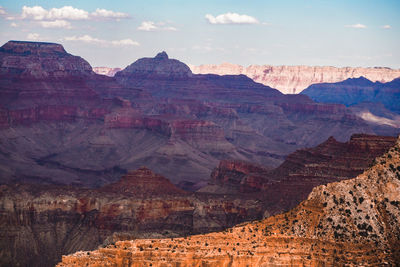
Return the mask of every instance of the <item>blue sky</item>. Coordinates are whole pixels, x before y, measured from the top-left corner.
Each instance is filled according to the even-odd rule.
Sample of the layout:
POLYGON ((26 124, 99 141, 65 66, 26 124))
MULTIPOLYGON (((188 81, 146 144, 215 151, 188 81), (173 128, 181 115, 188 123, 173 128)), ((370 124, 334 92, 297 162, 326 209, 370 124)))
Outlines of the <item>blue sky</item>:
POLYGON ((2 44, 10 40, 36 40, 62 43, 68 52, 85 58, 93 66, 124 67, 139 58, 154 56, 157 52, 165 50, 170 56, 189 64, 214 64, 229 62, 247 66, 252 64, 295 65, 361 66, 368 67, 378 66, 400 68, 400 0, 262 0, 232 1, 222 0, 187 1, 150 0, 142 1, 122 0, 106 1, 102 0, 68 1, 59 0, 19 1, 0 0, 0 40, 2 44))

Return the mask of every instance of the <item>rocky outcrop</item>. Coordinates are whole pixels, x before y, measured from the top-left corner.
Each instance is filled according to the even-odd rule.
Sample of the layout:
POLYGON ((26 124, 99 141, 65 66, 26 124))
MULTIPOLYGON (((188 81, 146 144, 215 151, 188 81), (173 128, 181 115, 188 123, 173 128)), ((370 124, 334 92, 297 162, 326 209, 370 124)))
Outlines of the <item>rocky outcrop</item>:
POLYGON ((395 69, 375 67, 376 68, 346 67, 341 68, 326 66, 289 66, 253 65, 246 67, 228 63, 224 63, 219 65, 204 65, 196 66, 190 65, 192 72, 196 74, 207 74, 209 73, 221 75, 236 75, 243 74, 251 78, 255 81, 277 89, 286 94, 292 94, 299 93, 306 88, 313 84, 320 83, 333 83, 342 81, 351 78, 357 78, 362 76, 372 81, 389 82, 396 78, 400 77, 400 70, 395 69))
POLYGON ((183 63, 175 59, 170 59, 165 51, 157 54, 154 58, 142 58, 136 61, 115 75, 121 80, 125 80, 125 77, 148 78, 169 78, 182 79, 193 76, 189 67, 183 63))
POLYGON ((337 266, 352 265, 375 266, 396 266, 400 260, 400 229, 398 221, 400 217, 400 138, 394 147, 382 157, 376 159, 374 166, 353 179, 316 187, 305 201, 289 212, 257 222, 249 223, 235 227, 223 232, 170 239, 140 239, 129 241, 119 241, 112 245, 89 252, 78 252, 72 255, 64 256, 59 266, 102 266, 107 265, 120 266, 255 266, 279 265, 294 266, 337 266))
POLYGON ((74 76, 89 75, 92 73, 92 69, 89 63, 80 57, 69 54, 65 51, 62 45, 54 43, 33 42, 19 41, 9 41, 0 48, 0 60, 1 64, 0 69, 0 75, 13 75, 17 74, 27 78, 30 77, 37 78, 60 78, 68 76, 74 76))
POLYGON ((367 135, 353 135, 348 142, 343 143, 337 141, 332 137, 316 147, 298 150, 288 155, 283 163, 278 167, 272 170, 266 169, 254 164, 231 161, 221 161, 219 166, 214 169, 210 181, 210 186, 202 189, 203 192, 208 190, 221 193, 230 192, 261 192, 269 213, 273 214, 288 210, 292 208, 305 199, 314 187, 320 185, 353 178, 360 174, 370 166, 375 158, 383 154, 396 143, 396 138, 390 137, 367 135), (215 185, 219 188, 215 190, 215 185))
POLYGON ((144 167, 137 170, 129 172, 116 182, 97 189, 84 189, 68 186, 50 186, 21 184, 5 185, 0 186, 0 249, 0 265, 5 266, 52 266, 61 259, 61 255, 71 253, 80 250, 91 250, 96 248, 100 245, 105 246, 118 240, 148 237, 173 237, 221 230, 249 219, 258 219, 262 217, 263 211, 261 202, 249 197, 227 196, 221 196, 189 193, 177 188, 165 178, 144 167))
POLYGON ((182 195, 186 193, 183 190, 179 189, 163 176, 153 173, 149 168, 143 167, 137 170, 129 172, 125 175, 118 181, 114 183, 109 184, 98 190, 101 192, 110 192, 122 194, 126 195, 139 196, 144 196, 167 195, 182 195))
MULTIPOLYGON (((211 175, 211 184, 216 184, 225 190, 219 190, 220 193, 227 192, 231 193, 240 191, 241 192, 246 192, 259 191, 264 181, 269 169, 258 165, 247 162, 235 160, 222 160, 217 168, 214 169, 211 175)), ((201 190, 206 191, 207 187, 201 190)))
POLYGON ((373 82, 363 77, 348 79, 344 81, 336 83, 313 84, 300 93, 307 95, 314 100, 323 103, 339 103, 347 106, 356 105, 364 102, 369 103, 381 103, 387 109, 400 115, 400 105, 398 104, 400 101, 400 78, 394 79, 393 81, 385 83, 377 82, 373 82))
POLYGON ((117 72, 122 70, 121 68, 117 68, 101 67, 93 67, 93 71, 98 74, 103 75, 110 76, 108 77, 113 77, 117 72))

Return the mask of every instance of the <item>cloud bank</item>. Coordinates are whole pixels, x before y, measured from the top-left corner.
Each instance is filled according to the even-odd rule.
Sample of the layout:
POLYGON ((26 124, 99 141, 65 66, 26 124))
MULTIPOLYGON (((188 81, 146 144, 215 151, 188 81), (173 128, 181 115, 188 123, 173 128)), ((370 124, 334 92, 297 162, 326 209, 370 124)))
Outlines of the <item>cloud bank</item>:
POLYGON ((166 23, 164 22, 158 22, 158 23, 151 21, 143 21, 141 24, 137 29, 141 31, 176 31, 178 30, 174 27, 166 25, 166 23))
POLYGON ((228 12, 228 13, 218 15, 218 16, 214 17, 214 16, 210 14, 206 14, 205 17, 207 21, 211 24, 258 24, 259 22, 257 19, 251 16, 243 14, 243 15, 235 13, 228 12))
POLYGON ((101 39, 95 38, 89 35, 83 35, 81 36, 75 36, 65 37, 64 40, 67 41, 73 41, 86 43, 104 46, 113 46, 117 47, 132 46, 137 46, 141 45, 137 42, 130 39, 114 40, 110 40, 112 41, 101 39))
POLYGON ((71 6, 66 6, 59 8, 52 8, 48 10, 40 6, 35 6, 31 7, 27 6, 23 6, 21 16, 22 19, 45 20, 78 20, 101 19, 115 19, 130 18, 129 14, 120 12, 97 8, 94 12, 90 13, 82 9, 75 8, 71 6))

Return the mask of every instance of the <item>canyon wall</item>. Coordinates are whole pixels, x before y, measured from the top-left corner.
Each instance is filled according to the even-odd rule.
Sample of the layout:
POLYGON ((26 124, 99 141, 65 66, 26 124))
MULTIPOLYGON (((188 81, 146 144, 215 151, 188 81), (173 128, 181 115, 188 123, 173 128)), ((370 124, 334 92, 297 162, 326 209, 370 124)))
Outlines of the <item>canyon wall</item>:
POLYGON ((376 159, 373 166, 355 178, 314 188, 306 200, 289 212, 262 220, 237 226, 222 232, 167 239, 139 239, 128 241, 120 241, 103 248, 88 252, 81 251, 63 258, 57 266, 61 267, 70 266, 181 266, 283 266, 353 266, 357 265, 370 266, 396 266, 400 261, 400 228, 398 220, 400 216, 400 138, 395 145, 384 155, 376 159))
POLYGON ((173 237, 221 230, 244 221, 262 218, 263 212, 262 203, 255 198, 243 196, 224 196, 190 193, 179 189, 168 180, 146 168, 142 167, 135 171, 130 171, 118 181, 96 189, 83 189, 78 187, 66 186, 17 184, 0 186, 0 266, 53 266, 61 259, 61 255, 72 253, 78 250, 89 250, 123 239, 158 237, 173 237))
POLYGON ((312 84, 321 83, 330 83, 339 82, 351 78, 364 77, 372 81, 387 82, 391 81, 396 78, 400 77, 400 70, 380 67, 371 68, 353 67, 342 67, 342 68, 327 66, 282 66, 260 65, 251 65, 247 67, 228 63, 224 63, 219 65, 201 65, 199 66, 189 65, 193 73, 198 74, 207 74, 209 73, 221 75, 236 75, 243 74, 249 77, 255 81, 277 89, 285 94, 297 94, 312 84))

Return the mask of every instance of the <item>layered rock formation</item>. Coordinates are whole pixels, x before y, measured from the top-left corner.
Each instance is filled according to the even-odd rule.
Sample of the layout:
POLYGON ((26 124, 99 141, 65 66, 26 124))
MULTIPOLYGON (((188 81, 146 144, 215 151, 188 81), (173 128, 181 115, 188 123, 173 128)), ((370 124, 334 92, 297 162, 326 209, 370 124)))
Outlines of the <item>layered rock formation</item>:
POLYGON ((202 192, 230 193, 245 192, 260 192, 263 196, 263 200, 266 204, 267 210, 271 214, 291 209, 307 197, 307 196, 315 186, 348 179, 355 177, 369 167, 374 159, 384 153, 395 144, 397 138, 391 137, 364 135, 353 135, 348 142, 343 143, 337 141, 332 137, 321 144, 313 148, 300 149, 288 155, 283 163, 277 168, 269 170, 257 165, 248 162, 226 161, 221 161, 218 167, 214 169, 209 185, 201 189, 202 192))
POLYGON ((400 229, 398 221, 400 217, 400 140, 383 156, 377 159, 372 167, 353 179, 316 187, 305 201, 289 212, 257 222, 249 223, 235 227, 223 232, 170 239, 140 239, 129 241, 120 241, 106 247, 90 252, 78 252, 72 255, 64 256, 59 266, 81 266, 85 265, 96 266, 214 266, 268 266, 272 265, 303 266, 341 266, 345 265, 382 266, 396 266, 400 260, 400 229))
POLYGON ((137 170, 129 172, 118 181, 95 190, 83 189, 77 187, 18 184, 0 186, 0 211, 2 215, 0 219, 0 266, 52 266, 61 259, 61 255, 77 251, 94 249, 101 245, 106 245, 117 240, 130 239, 140 237, 173 237, 191 234, 218 231, 249 219, 257 219, 262 217, 263 210, 262 203, 254 198, 234 196, 221 196, 189 193, 183 191, 172 184, 165 178, 144 167, 137 170))
POLYGON ((213 168, 223 159, 241 160, 272 167, 280 164, 286 155, 301 147, 316 145, 332 136, 341 141, 347 140, 352 133, 361 132, 387 134, 397 134, 393 127, 371 128, 365 121, 353 115, 351 111, 342 105, 315 103, 304 95, 283 95, 279 91, 255 82, 243 75, 194 75, 184 63, 169 58, 165 52, 159 53, 156 57, 140 59, 113 77, 95 74, 85 60, 69 54, 58 44, 10 41, 0 49, 0 142, 0 157, 1 183, 20 181, 73 184, 90 187, 98 187, 116 180, 128 170, 145 165, 162 174, 175 183, 193 183, 197 189, 206 183, 213 168))
POLYGON ((103 67, 93 67, 93 71, 98 74, 103 75, 110 76, 108 77, 113 77, 117 72, 122 70, 121 68, 117 68, 103 67))
POLYGON ((394 79, 393 81, 385 83, 377 82, 373 82, 363 77, 359 78, 355 78, 336 83, 332 83, 314 84, 302 91, 302 94, 308 95, 309 97, 318 102, 327 103, 339 103, 348 106, 364 103, 380 103, 387 109, 400 115, 400 78, 394 79))
POLYGON ((228 63, 224 63, 219 65, 204 65, 196 66, 190 65, 192 72, 198 74, 207 74, 209 73, 221 75, 236 75, 243 74, 251 78, 255 81, 277 89, 286 94, 294 94, 299 93, 304 89, 313 84, 320 83, 333 83, 342 81, 351 78, 357 78, 362 76, 372 81, 389 82, 396 78, 400 77, 400 70, 395 69, 374 67, 376 68, 347 67, 341 68, 325 66, 289 66, 253 65, 246 67, 228 63))
POLYGON ((138 78, 167 78, 182 79, 192 76, 192 73, 189 67, 183 63, 175 59, 170 59, 165 51, 159 53, 153 58, 142 58, 136 61, 127 67, 122 71, 117 73, 116 77, 123 81, 125 76, 134 76, 138 78))

